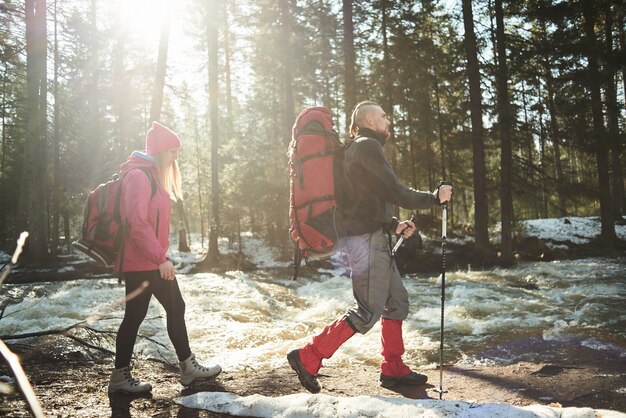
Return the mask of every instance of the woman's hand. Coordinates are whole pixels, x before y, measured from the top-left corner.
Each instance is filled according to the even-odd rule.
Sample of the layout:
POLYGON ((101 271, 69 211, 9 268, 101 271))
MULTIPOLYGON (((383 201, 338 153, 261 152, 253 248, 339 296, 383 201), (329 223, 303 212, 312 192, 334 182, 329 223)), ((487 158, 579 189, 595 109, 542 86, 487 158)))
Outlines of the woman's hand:
POLYGON ((172 281, 176 279, 174 268, 172 263, 168 260, 160 265, 159 266, 160 277, 165 280, 172 281))

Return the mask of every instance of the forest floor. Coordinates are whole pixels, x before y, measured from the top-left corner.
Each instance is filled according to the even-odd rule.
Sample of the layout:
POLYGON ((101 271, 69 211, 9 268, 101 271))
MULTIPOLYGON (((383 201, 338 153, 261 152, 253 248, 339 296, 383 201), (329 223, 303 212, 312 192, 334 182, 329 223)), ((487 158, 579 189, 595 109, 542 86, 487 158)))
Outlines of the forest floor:
MULTIPOLYGON (((305 391, 288 364, 269 370, 247 369, 223 372, 216 378, 185 387, 179 383, 177 367, 154 361, 137 362, 134 369, 135 376, 154 385, 150 396, 109 395, 106 390, 113 360, 109 357, 87 358, 78 352, 57 354, 50 350, 40 351, 36 348, 21 354, 23 366, 47 417, 221 417, 226 415, 186 408, 177 404, 175 398, 203 391, 230 392, 242 396, 257 394, 268 396, 281 396, 305 391)), ((457 400, 473 403, 501 403, 518 406, 537 404, 567 407, 586 407, 626 412, 626 360, 607 356, 598 356, 598 352, 577 344, 562 345, 557 348, 548 344, 538 347, 533 343, 533 351, 545 351, 542 362, 520 362, 508 365, 457 365, 444 367, 443 386, 448 392, 443 395, 443 400, 457 400)), ((369 396, 402 397, 414 399, 438 399, 439 370, 422 370, 429 378, 429 383, 417 387, 391 390, 380 387, 378 383, 378 369, 372 366, 350 365, 350 366, 322 368, 320 378, 323 393, 334 396, 369 396)), ((31 415, 19 391, 12 394, 0 395, 0 417, 25 417, 31 415)), ((0 367, 0 375, 8 374, 4 367, 0 367)))

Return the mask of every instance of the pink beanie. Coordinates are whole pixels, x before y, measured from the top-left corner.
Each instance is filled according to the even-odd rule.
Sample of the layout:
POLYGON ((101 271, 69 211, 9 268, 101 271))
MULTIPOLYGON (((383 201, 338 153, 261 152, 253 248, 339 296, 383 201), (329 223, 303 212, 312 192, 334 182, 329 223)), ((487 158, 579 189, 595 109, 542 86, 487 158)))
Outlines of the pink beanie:
POLYGON ((177 135, 165 126, 155 121, 147 132, 146 137, 146 151, 148 155, 154 155, 167 150, 180 148, 181 142, 177 135))

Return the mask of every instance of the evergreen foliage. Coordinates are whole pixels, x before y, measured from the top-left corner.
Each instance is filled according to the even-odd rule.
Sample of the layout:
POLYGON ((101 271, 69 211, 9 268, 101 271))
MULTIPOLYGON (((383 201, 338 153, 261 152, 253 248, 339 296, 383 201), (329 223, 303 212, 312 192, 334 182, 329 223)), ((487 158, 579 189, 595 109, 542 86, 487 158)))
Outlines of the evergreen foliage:
MULTIPOLYGON (((346 102, 354 92, 346 91, 346 77, 343 18, 347 2, 336 0, 184 0, 173 5, 161 121, 179 133, 183 141, 181 156, 185 193, 185 212, 174 212, 174 222, 189 221, 189 232, 201 232, 206 247, 209 228, 217 218, 219 235, 235 241, 242 230, 265 236, 273 243, 288 249, 288 184, 287 149, 294 117, 306 106, 321 105, 332 109, 337 130, 343 135, 346 129, 346 102), (209 93, 208 21, 218 18, 217 98, 209 93), (212 138, 219 138, 217 158, 212 158, 212 138), (212 172, 219 174, 219 190, 211 180, 212 172), (211 123, 217 124, 218 136, 213 136, 211 123)), ((472 1, 482 102, 484 161, 489 225, 501 220, 501 187, 511 187, 513 223, 521 219, 572 215, 603 216, 603 230, 624 214, 623 152, 625 118, 623 5, 607 0, 529 0, 503 3, 503 11, 511 148, 510 185, 501 185, 502 104, 497 98, 498 49, 494 0, 472 1)), ((150 113, 158 52, 159 22, 146 34, 129 27, 123 1, 47 1, 47 114, 43 161, 33 162, 30 123, 25 2, 0 0, 0 249, 10 250, 23 223, 19 210, 33 195, 27 184, 43 184, 49 192, 41 203, 48 219, 46 239, 59 245, 52 253, 67 251, 67 242, 79 233, 82 205, 89 190, 110 177, 133 149, 142 149, 150 113), (55 27, 58 32, 57 55, 52 35, 55 27), (42 170, 35 181, 22 177, 42 170), (54 64, 59 72, 56 85, 53 78, 54 64), (36 168, 25 170, 25 160, 36 168)), ((393 118, 394 135, 386 151, 402 182, 422 190, 433 190, 442 178, 454 183, 455 196, 450 221, 471 231, 474 226, 473 141, 463 13, 460 3, 429 0, 351 2, 357 100, 377 100, 393 118)))

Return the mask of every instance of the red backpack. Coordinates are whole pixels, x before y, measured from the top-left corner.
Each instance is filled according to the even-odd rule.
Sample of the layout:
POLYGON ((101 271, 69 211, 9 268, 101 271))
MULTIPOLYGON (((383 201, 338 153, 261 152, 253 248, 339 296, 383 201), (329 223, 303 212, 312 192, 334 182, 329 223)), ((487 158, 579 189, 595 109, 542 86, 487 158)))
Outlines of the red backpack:
MULTIPOLYGON (((82 236, 77 240, 72 242, 72 246, 85 254, 102 266, 109 268, 113 268, 124 239, 125 226, 121 220, 120 211, 122 188, 122 178, 118 174, 114 174, 111 180, 98 186, 91 192, 86 200, 82 228, 82 236)), ((151 197, 155 195, 157 186, 148 168, 142 167, 136 167, 146 173, 150 180, 152 189, 151 197)), ((120 261, 120 271, 122 266, 120 261)))
POLYGON ((323 107, 310 107, 303 110, 296 118, 292 132, 292 139, 289 148, 290 190, 290 234, 294 248, 294 279, 296 278, 302 259, 306 262, 311 258, 324 258, 331 255, 340 236, 340 227, 341 213, 337 206, 341 195, 342 166, 344 149, 333 126, 330 109, 323 107))

